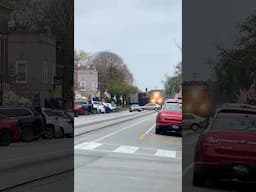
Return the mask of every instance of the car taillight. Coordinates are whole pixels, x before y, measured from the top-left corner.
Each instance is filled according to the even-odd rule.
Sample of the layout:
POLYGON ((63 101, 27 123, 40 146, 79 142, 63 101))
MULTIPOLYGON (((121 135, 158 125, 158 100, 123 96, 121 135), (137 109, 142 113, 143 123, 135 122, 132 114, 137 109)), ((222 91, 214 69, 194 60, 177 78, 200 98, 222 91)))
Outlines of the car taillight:
POLYGON ((207 142, 213 144, 218 144, 218 138, 215 136, 208 136, 207 138, 207 142))

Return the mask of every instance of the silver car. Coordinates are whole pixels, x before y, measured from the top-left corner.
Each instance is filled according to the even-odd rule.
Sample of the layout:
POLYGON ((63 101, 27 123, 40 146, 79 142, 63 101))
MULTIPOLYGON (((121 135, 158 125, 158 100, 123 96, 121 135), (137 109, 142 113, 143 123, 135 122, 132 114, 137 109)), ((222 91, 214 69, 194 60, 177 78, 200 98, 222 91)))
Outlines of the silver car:
POLYGON ((135 111, 139 111, 139 112, 143 110, 142 107, 137 104, 132 104, 129 108, 130 113, 131 112, 135 111))
POLYGON ((197 130, 199 128, 206 127, 208 122, 206 118, 201 117, 192 113, 183 113, 182 120, 182 128, 184 129, 188 129, 197 130))
POLYGON ((142 109, 145 110, 160 110, 161 108, 161 106, 157 104, 153 103, 147 103, 146 105, 142 106, 142 109))

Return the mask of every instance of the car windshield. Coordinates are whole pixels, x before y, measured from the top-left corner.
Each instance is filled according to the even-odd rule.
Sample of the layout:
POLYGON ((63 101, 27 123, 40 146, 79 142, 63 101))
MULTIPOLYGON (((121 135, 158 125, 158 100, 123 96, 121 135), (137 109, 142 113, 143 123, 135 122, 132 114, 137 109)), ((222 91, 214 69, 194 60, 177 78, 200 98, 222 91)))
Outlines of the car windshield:
POLYGON ((233 117, 217 117, 211 128, 211 129, 216 130, 224 130, 241 131, 256 131, 256 119, 254 118, 245 117, 241 118, 233 117))
POLYGON ((167 104, 163 106, 163 110, 172 111, 181 111, 182 109, 180 105, 174 104, 167 104))

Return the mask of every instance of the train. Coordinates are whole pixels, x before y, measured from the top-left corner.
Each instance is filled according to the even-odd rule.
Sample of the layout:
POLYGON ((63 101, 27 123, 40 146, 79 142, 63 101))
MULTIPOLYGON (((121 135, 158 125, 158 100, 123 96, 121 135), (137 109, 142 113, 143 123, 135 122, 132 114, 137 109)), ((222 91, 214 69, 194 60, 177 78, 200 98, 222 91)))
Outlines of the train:
POLYGON ((204 117, 208 117, 211 113, 212 108, 211 103, 211 99, 208 86, 207 83, 206 83, 202 81, 194 81, 190 82, 184 82, 182 88, 183 108, 183 112, 188 113, 193 113, 200 116, 204 117))
POLYGON ((129 97, 129 103, 132 104, 140 104, 138 105, 142 106, 148 103, 155 103, 161 105, 163 105, 165 100, 164 94, 163 90, 152 90, 145 92, 141 92, 133 94, 129 97))

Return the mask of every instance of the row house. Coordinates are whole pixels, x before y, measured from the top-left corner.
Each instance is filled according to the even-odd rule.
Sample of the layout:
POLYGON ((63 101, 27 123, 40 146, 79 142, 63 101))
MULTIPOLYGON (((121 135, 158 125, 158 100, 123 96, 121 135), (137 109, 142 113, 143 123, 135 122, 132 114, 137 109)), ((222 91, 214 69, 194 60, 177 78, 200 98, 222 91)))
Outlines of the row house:
POLYGON ((98 89, 98 72, 94 69, 75 69, 74 72, 74 81, 75 85, 74 85, 76 92, 77 93, 82 96, 89 98, 95 97, 96 94, 98 89))

